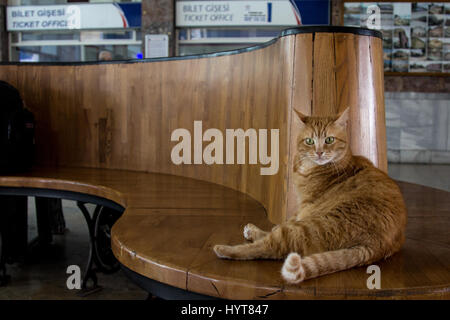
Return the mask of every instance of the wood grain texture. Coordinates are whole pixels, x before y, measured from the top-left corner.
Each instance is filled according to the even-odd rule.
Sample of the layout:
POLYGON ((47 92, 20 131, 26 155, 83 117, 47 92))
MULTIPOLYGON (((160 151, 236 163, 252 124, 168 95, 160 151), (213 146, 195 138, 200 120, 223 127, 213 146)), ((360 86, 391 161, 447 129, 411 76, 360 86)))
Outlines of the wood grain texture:
POLYGON ((297 137, 300 131, 300 123, 294 109, 299 111, 304 114, 311 115, 312 111, 313 93, 313 38, 314 34, 301 34, 296 36, 295 49, 296 56, 303 57, 302 59, 296 59, 294 62, 293 79, 292 108, 289 121, 290 125, 289 158, 289 162, 287 188, 287 216, 289 217, 297 211, 298 198, 297 197, 297 191, 292 181, 293 167, 293 161, 297 147, 297 137))
POLYGON ((314 37, 312 46, 313 50, 312 79, 312 97, 311 114, 317 116, 327 116, 337 113, 336 106, 337 106, 336 93, 336 68, 334 38, 334 33, 316 33, 314 37))
POLYGON ((285 214, 286 192, 281 187, 286 179, 288 130, 287 113, 290 107, 290 87, 292 71, 294 37, 285 37, 267 48, 246 53, 213 58, 145 63, 71 66, 0 66, 0 78, 10 82, 20 90, 28 106, 36 115, 36 136, 38 163, 44 165, 79 166, 157 172, 191 177, 216 183, 247 193, 264 204, 274 221, 280 221, 285 214), (193 122, 201 119, 204 132, 209 128, 217 128, 225 134, 225 129, 280 129, 280 163, 278 174, 271 176, 260 176, 260 165, 249 164, 243 165, 174 165, 170 158, 171 150, 176 143, 171 141, 172 130, 186 127, 193 135, 193 122))
POLYGON ((271 221, 277 223, 284 221, 295 209, 295 197, 290 180, 292 158, 297 132, 296 119, 292 112, 294 107, 308 114, 321 114, 336 113, 351 103, 352 113, 351 144, 354 152, 367 157, 384 170, 386 161, 385 142, 376 139, 384 139, 384 104, 382 97, 382 61, 370 57, 381 55, 380 39, 361 35, 325 33, 286 35, 267 47, 243 53, 209 58, 120 64, 80 65, 0 65, 0 79, 7 81, 19 89, 27 105, 36 115, 36 136, 38 165, 75 166, 155 172, 189 177, 219 184, 245 193, 263 204, 271 221), (239 165, 173 164, 170 157, 172 149, 177 142, 170 141, 172 130, 186 127, 193 135, 193 122, 200 119, 204 130, 215 127, 225 133, 225 129, 279 129, 279 170, 274 176, 261 176, 260 171, 261 165, 249 164, 239 165))
MULTIPOLYGON (((294 65, 293 84, 294 90, 292 102, 292 107, 305 114, 319 116, 323 115, 336 114, 350 107, 349 133, 352 152, 356 155, 362 155, 368 158, 380 169, 387 172, 387 155, 385 117, 383 73, 382 46, 381 39, 346 33, 318 33, 313 36, 305 34, 296 35, 295 52, 296 59, 294 65), (298 59, 301 55, 306 59, 298 59)), ((288 169, 288 190, 287 217, 292 216, 296 211, 296 189, 292 182, 293 169, 291 164, 288 169)), ((296 140, 298 133, 298 126, 296 117, 290 117, 290 165, 295 152, 296 140)))
POLYGON ((250 222, 268 231, 273 226, 267 217, 264 208, 256 201, 237 191, 214 184, 188 178, 160 174, 104 169, 76 168, 36 168, 31 172, 18 176, 0 177, 0 186, 47 188, 74 191, 107 198, 124 206, 126 211, 112 228, 112 247, 115 255, 124 266, 142 275, 182 289, 227 299, 450 299, 450 239, 447 234, 450 227, 450 193, 426 187, 403 182, 399 183, 407 204, 409 219, 406 235, 406 242, 402 250, 389 259, 375 263, 381 268, 381 290, 369 290, 366 286, 368 275, 364 266, 306 281, 299 285, 287 285, 281 280, 280 272, 282 261, 259 260, 255 261, 235 261, 218 259, 212 250, 213 245, 220 243, 236 244, 244 242, 242 228, 250 222))

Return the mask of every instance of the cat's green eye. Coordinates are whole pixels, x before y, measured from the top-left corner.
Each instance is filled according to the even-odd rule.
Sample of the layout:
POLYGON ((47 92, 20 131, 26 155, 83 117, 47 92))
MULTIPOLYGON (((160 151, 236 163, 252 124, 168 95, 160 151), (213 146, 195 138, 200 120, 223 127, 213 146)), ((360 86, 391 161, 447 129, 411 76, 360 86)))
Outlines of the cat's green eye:
POLYGON ((314 140, 311 138, 306 138, 305 141, 306 144, 309 145, 313 145, 314 144, 314 140))
POLYGON ((335 138, 331 136, 329 138, 328 136, 325 140, 325 143, 328 144, 330 144, 334 142, 335 138))

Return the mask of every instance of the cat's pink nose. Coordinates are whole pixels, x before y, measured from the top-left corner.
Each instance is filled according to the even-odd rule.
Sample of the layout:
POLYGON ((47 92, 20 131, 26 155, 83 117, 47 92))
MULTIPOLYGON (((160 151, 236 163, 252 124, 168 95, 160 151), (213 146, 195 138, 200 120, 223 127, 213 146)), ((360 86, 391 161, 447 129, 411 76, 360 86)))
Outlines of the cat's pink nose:
POLYGON ((316 154, 317 154, 319 158, 323 155, 324 152, 316 152, 316 154))

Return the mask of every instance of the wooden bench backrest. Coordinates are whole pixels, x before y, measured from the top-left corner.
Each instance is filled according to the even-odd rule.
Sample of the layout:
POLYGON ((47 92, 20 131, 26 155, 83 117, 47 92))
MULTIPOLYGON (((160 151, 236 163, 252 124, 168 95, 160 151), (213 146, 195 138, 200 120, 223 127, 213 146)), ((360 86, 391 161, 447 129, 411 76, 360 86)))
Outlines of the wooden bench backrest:
POLYGON ((262 48, 241 53, 213 57, 131 63, 47 65, 31 64, 4 64, 0 66, 0 79, 7 81, 19 89, 29 109, 35 114, 37 122, 36 138, 38 163, 45 165, 78 166, 157 172, 186 176, 221 184, 246 193, 263 204, 271 221, 277 223, 284 221, 296 206, 295 192, 290 180, 297 128, 293 107, 307 114, 319 115, 338 112, 351 106, 351 144, 353 152, 367 157, 383 170, 387 170, 384 106, 382 40, 377 37, 347 33, 329 33, 319 32, 287 35, 262 48), (277 175, 260 175, 260 164, 230 165, 208 165, 204 164, 176 165, 171 162, 171 151, 176 143, 171 141, 171 132, 178 128, 186 128, 193 134, 193 122, 201 119, 204 131, 209 128, 218 128, 225 134, 225 129, 279 129, 280 166, 277 175))

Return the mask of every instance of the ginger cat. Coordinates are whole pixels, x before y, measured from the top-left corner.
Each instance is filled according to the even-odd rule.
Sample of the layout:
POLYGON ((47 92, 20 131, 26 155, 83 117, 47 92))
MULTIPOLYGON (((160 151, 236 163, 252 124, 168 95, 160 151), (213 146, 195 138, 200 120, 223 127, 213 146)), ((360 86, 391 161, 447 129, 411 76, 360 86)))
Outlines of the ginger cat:
POLYGON ((298 213, 286 222, 274 227, 271 232, 266 232, 251 224, 246 225, 244 229, 244 237, 252 242, 235 246, 215 245, 214 250, 218 257, 238 260, 261 259, 285 259, 281 272, 283 278, 289 283, 299 283, 304 280, 367 264, 389 257, 399 250, 403 244, 406 221, 406 209, 402 195, 396 183, 364 157, 351 155, 347 134, 348 108, 341 115, 332 117, 308 117, 296 111, 301 121, 301 131, 297 140, 297 147, 294 163, 294 180, 300 198, 298 213))

